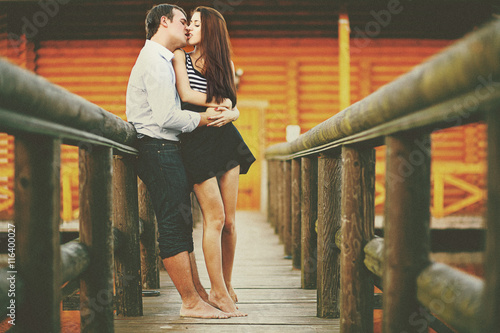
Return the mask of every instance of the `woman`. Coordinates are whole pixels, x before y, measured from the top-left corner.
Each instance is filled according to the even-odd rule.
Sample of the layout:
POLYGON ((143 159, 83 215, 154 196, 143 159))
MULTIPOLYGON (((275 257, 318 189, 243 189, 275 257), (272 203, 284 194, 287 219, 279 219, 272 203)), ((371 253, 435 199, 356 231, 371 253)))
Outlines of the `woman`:
MULTIPOLYGON (((235 220, 239 174, 245 174, 255 159, 232 122, 238 118, 240 112, 236 109, 219 108, 223 110, 219 115, 212 117, 214 121, 206 127, 199 128, 192 132, 181 135, 181 149, 188 178, 192 183, 204 217, 203 250, 211 285, 209 300, 223 311, 233 316, 247 316, 236 308, 237 297, 232 287, 231 280, 236 241, 235 220)), ((181 50, 174 51, 174 68, 176 73, 177 89, 184 104, 181 109, 203 112, 207 108, 193 104, 199 103, 199 92, 206 94, 206 103, 213 101, 220 103, 230 100, 233 107, 236 103, 236 90, 234 82, 234 66, 231 59, 229 38, 224 18, 218 11, 207 7, 198 7, 193 12, 190 25, 189 44, 195 46, 195 50, 188 54, 181 50)))

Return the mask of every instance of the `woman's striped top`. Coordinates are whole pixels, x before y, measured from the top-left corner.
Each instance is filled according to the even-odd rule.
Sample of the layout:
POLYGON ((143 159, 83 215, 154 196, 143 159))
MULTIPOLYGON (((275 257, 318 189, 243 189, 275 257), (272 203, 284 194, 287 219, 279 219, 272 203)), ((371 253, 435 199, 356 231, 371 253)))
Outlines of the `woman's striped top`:
POLYGON ((194 90, 204 93, 206 93, 207 87, 207 82, 206 80, 199 71, 194 68, 190 55, 186 53, 186 64, 187 72, 191 88, 194 90))

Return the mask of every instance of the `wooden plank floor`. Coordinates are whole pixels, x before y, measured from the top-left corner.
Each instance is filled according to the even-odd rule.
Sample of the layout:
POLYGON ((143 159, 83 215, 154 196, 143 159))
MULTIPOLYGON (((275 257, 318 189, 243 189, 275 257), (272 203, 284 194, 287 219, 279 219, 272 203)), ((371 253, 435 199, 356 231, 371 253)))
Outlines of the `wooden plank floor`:
MULTIPOLYGON (((233 276, 233 285, 238 296, 240 310, 247 313, 249 317, 222 319, 205 319, 183 318, 179 317, 180 298, 165 270, 161 272, 161 297, 144 297, 144 317, 115 318, 115 332, 186 332, 279 332, 339 332, 339 321, 335 319, 321 319, 316 317, 316 290, 304 290, 300 288, 300 271, 291 269, 291 260, 283 259, 283 247, 273 230, 265 220, 264 215, 258 212, 238 211, 237 216, 238 241, 233 276)), ((198 267, 203 285, 208 289, 209 285, 201 247, 202 228, 201 224, 195 228, 194 237, 198 267)))

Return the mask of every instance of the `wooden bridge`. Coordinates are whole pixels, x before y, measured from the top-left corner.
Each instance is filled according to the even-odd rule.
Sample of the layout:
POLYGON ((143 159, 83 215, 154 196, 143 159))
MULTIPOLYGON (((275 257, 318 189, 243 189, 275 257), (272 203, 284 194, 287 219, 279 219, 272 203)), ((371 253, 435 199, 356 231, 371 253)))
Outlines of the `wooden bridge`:
MULTIPOLYGON (((144 317, 122 317, 115 320, 115 332, 160 332, 167 329, 175 331, 220 332, 286 332, 294 330, 298 332, 339 332, 339 319, 324 319, 316 317, 316 290, 301 288, 301 270, 293 270, 289 259, 285 259, 282 245, 263 213, 240 210, 237 214, 237 224, 238 242, 233 277, 233 284, 239 298, 239 308, 244 312, 248 313, 248 317, 232 318, 225 320, 179 318, 179 311, 181 303, 180 297, 165 271, 160 271, 161 296, 144 298, 144 317)), ((195 248, 201 280, 204 286, 210 286, 203 259, 201 243, 202 237, 202 225, 198 222, 194 232, 195 248)))
POLYGON ((268 209, 266 218, 260 215, 242 218, 242 225, 251 229, 240 233, 238 268, 245 278, 237 287, 241 298, 241 309, 250 313, 250 317, 212 321, 181 319, 173 312, 179 306, 175 294, 158 268, 155 225, 147 194, 134 173, 133 162, 137 152, 133 147, 136 133, 131 125, 97 106, 5 61, 0 61, 0 130, 15 135, 15 224, 9 232, 9 249, 12 258, 7 269, 0 271, 0 306, 3 315, 9 315, 19 332, 56 332, 60 330, 59 310, 61 297, 80 289, 81 331, 86 332, 112 332, 149 323, 158 329, 208 327, 214 330, 251 330, 250 326, 278 330, 284 326, 309 330, 334 330, 337 326, 344 332, 373 332, 374 284, 383 290, 383 332, 421 332, 428 320, 442 332, 450 331, 436 317, 461 332, 495 332, 500 325, 500 268, 499 179, 500 155, 500 88, 500 20, 481 29, 357 103, 350 106, 293 141, 270 147, 266 152, 268 183, 268 209), (488 200, 485 278, 479 279, 429 259, 430 171, 432 163, 430 133, 435 130, 483 120, 488 124, 488 200), (60 199, 60 147, 62 143, 80 146, 80 239, 66 244, 59 245, 60 199), (374 237, 374 146, 387 146, 384 239, 374 237), (142 289, 162 289, 163 295, 155 299, 142 299, 142 289), (267 252, 252 263, 253 251, 244 251, 247 242, 267 252), (284 260, 278 244, 279 239, 292 260, 284 260))

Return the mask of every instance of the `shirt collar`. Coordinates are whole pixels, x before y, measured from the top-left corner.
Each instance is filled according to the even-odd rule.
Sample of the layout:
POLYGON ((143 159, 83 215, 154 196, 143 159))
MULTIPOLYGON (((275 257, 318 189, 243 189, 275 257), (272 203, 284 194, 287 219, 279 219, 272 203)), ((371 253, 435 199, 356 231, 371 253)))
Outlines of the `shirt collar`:
POLYGON ((156 51, 157 52, 164 58, 168 61, 171 61, 174 56, 174 54, 169 50, 163 46, 158 43, 151 40, 146 40, 145 47, 156 51))

